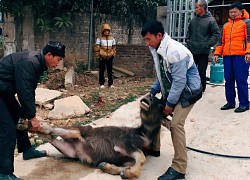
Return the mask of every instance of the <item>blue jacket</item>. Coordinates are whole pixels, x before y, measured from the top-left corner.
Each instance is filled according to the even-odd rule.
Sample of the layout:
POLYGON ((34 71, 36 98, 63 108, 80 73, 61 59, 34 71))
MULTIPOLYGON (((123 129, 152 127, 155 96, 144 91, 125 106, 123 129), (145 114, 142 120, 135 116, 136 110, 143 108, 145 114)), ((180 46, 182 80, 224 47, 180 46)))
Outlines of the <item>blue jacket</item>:
POLYGON ((194 62, 193 57, 191 53, 185 46, 178 42, 170 38, 170 36, 166 33, 165 33, 158 49, 150 48, 151 53, 153 57, 157 76, 158 79, 154 83, 150 92, 150 93, 154 95, 161 92, 163 98, 168 106, 174 107, 180 100, 182 107, 186 107, 194 103, 201 97, 202 93, 202 87, 200 77, 196 66, 194 62), (160 69, 159 58, 160 55, 163 59, 163 63, 165 72, 168 80, 171 86, 168 97, 166 91, 162 82, 160 69))

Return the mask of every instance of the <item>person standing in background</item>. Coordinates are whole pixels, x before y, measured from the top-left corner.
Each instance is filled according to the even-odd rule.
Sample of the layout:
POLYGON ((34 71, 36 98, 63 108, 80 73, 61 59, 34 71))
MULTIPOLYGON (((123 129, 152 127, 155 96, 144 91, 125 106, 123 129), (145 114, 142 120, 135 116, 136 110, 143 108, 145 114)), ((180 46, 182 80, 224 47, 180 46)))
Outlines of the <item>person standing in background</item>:
POLYGON ((219 56, 223 56, 224 69, 225 85, 225 92, 227 103, 221 107, 221 110, 226 110, 230 109, 235 108, 235 97, 236 99, 235 83, 236 81, 239 103, 239 107, 233 112, 240 113, 249 110, 249 94, 248 83, 250 55, 250 22, 249 15, 247 11, 243 9, 243 5, 239 2, 233 2, 229 8, 229 18, 227 23, 223 26, 222 35, 218 45, 215 50, 214 55, 214 62, 218 61, 219 56))
POLYGON ((116 42, 114 37, 110 35, 111 31, 111 28, 109 24, 103 24, 101 27, 101 36, 97 38, 96 43, 94 49, 95 53, 95 57, 98 59, 99 63, 99 82, 100 88, 105 88, 104 84, 105 82, 104 71, 105 73, 105 66, 107 66, 108 82, 108 87, 113 88, 113 77, 112 73, 113 69, 113 60, 116 54, 116 42))
POLYGON ((207 11, 207 4, 205 0, 198 0, 195 6, 195 9, 196 15, 190 22, 188 27, 187 38, 187 45, 188 49, 192 52, 196 65, 198 68, 199 74, 201 78, 201 82, 203 87, 203 92, 205 91, 206 87, 206 72, 208 64, 208 57, 210 53, 210 48, 215 45, 218 41, 220 36, 220 32, 219 28, 215 19, 209 11, 207 11))

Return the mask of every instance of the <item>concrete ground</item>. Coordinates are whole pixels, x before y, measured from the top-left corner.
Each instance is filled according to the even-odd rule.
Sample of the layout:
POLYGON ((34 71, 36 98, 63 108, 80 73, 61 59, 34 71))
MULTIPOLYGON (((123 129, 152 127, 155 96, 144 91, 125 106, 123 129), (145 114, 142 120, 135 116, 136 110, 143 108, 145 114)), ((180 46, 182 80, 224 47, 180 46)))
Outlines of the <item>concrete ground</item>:
MULTIPOLYGON (((234 113, 234 109, 221 112, 220 107, 226 103, 225 98, 223 85, 216 85, 208 84, 205 92, 202 97, 194 106, 187 117, 185 126, 187 139, 187 146, 202 151, 202 153, 191 150, 188 150, 188 166, 186 175, 186 179, 193 180, 245 180, 250 179, 250 110, 243 113, 234 113), (207 154, 209 153, 221 155, 220 156, 207 154)), ((120 176, 115 176, 103 173, 95 168, 85 164, 81 164, 79 161, 62 158, 60 153, 53 148, 50 144, 46 144, 39 147, 39 149, 46 149, 50 157, 41 158, 27 161, 23 161, 21 154, 15 157, 15 175, 26 180, 41 180, 45 179, 62 180, 74 180, 78 179, 85 180, 116 180, 121 179, 120 176)), ((174 152, 169 131, 163 126, 161 137, 161 156, 156 158, 148 156, 146 162, 143 167, 141 175, 137 180, 155 180, 159 176, 164 173, 171 164, 174 152)), ((123 106, 109 116, 111 117, 102 118, 96 121, 94 126, 112 125, 123 126, 136 126, 140 124, 139 113, 139 99, 123 106)))

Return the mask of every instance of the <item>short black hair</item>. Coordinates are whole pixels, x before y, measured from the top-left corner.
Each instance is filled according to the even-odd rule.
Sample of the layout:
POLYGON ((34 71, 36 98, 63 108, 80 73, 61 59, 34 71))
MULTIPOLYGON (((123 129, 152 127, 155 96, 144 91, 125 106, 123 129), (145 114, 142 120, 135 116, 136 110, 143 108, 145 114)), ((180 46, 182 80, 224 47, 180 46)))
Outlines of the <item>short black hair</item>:
POLYGON ((141 33, 141 34, 143 37, 148 33, 155 35, 159 34, 157 33, 162 33, 160 34, 164 35, 164 29, 162 23, 154 19, 151 19, 145 23, 142 28, 141 33))
POLYGON ((235 2, 231 4, 229 8, 229 10, 236 8, 240 10, 244 9, 243 8, 243 5, 239 2, 235 2))

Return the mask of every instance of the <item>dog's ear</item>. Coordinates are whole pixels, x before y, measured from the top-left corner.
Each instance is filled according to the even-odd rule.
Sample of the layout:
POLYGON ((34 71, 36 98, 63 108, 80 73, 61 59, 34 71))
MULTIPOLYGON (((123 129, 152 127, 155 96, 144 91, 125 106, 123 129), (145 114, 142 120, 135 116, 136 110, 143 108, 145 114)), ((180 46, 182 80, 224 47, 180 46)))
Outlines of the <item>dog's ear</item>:
POLYGON ((149 104, 146 103, 146 102, 142 100, 140 104, 140 108, 146 111, 149 111, 149 104))

